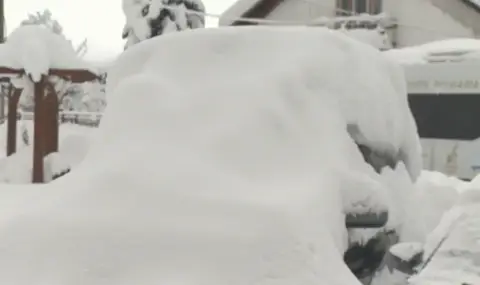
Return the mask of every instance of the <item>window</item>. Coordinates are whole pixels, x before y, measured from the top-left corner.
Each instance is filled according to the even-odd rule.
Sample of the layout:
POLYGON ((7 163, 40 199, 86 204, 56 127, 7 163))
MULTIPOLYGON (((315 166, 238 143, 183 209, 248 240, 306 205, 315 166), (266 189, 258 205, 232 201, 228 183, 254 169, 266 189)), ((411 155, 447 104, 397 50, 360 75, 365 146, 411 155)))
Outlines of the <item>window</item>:
POLYGON ((408 98, 411 111, 416 121, 418 131, 420 138, 442 139, 465 140, 473 140, 480 137, 480 130, 478 123, 480 120, 480 94, 409 94, 408 98))
POLYGON ((373 14, 373 15, 378 14, 382 12, 382 0, 337 0, 337 15, 342 16, 348 16, 354 14, 360 14, 364 13, 373 14))

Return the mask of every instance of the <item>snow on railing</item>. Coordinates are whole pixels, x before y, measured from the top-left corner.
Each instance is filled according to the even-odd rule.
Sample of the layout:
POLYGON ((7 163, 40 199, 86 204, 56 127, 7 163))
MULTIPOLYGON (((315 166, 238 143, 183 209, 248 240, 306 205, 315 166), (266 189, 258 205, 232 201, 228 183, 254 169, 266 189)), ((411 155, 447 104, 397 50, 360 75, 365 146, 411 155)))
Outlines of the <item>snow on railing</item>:
MULTIPOLYGON (((96 112, 85 112, 67 111, 63 111, 59 113, 59 119, 60 123, 68 123, 92 127, 98 127, 99 124, 102 117, 102 113, 96 112)), ((17 120, 33 120, 34 116, 34 112, 19 112, 17 116, 17 120)), ((4 123, 6 119, 0 120, 0 124, 4 123)))

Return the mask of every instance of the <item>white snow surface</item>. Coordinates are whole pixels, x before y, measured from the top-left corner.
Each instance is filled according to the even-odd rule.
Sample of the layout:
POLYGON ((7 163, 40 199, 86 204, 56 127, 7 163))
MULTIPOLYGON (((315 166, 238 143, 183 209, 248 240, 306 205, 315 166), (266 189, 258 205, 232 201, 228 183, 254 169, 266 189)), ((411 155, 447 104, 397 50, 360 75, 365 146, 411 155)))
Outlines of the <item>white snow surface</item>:
POLYGON ((352 29, 342 28, 338 30, 342 32, 349 36, 374 47, 383 50, 391 48, 391 41, 390 41, 387 33, 385 32, 382 34, 380 29, 352 29))
POLYGON ((480 197, 480 191, 476 190, 470 190, 462 193, 456 205, 444 215, 441 222, 429 236, 425 248, 425 257, 430 256, 434 249, 437 248, 442 238, 445 238, 445 242, 441 245, 429 264, 417 275, 411 278, 410 284, 415 285, 428 285, 438 284, 442 285, 463 284, 480 284, 480 213, 479 209, 480 197))
MULTIPOLYGON (((230 27, 196 32, 188 31, 179 35, 168 35, 143 42, 133 53, 123 53, 117 64, 130 67, 110 71, 108 79, 107 94, 114 94, 114 90, 122 80, 142 71, 162 73, 162 78, 168 86, 181 94, 176 96, 176 101, 193 99, 190 89, 213 98, 209 100, 197 99, 179 107, 200 109, 195 104, 214 106, 211 102, 218 100, 240 101, 239 110, 254 107, 248 97, 258 97, 257 93, 275 94, 277 103, 269 107, 273 116, 276 107, 278 111, 292 105, 301 107, 311 100, 324 105, 328 103, 338 106, 346 123, 357 124, 364 138, 368 138, 367 144, 394 153, 403 150, 405 163, 409 172, 414 179, 419 175, 421 167, 419 142, 415 123, 408 107, 406 87, 402 69, 394 64, 378 59, 379 52, 370 47, 359 44, 338 32, 316 27, 248 27, 234 28, 230 27), (188 77, 188 84, 175 85, 169 82, 188 77), (308 96, 293 96, 297 89, 304 91, 308 96), (179 61, 191 63, 188 69, 178 65, 179 61), (257 79, 267 77, 275 78, 268 83, 257 79), (247 94, 239 86, 249 85, 247 94), (186 53, 194 44, 196 47, 195 52, 186 53), (326 55, 318 54, 318 50, 325 51, 326 55), (279 101, 281 97, 291 101, 279 101), (284 37, 292 37, 288 42, 284 37), (252 71, 252 62, 256 63, 252 71), (211 74, 219 74, 214 78, 211 74), (380 82, 377 78, 385 79, 380 82)), ((170 102, 169 97, 165 97, 166 103, 170 102)), ((209 117, 215 118, 213 112, 209 117)))
POLYGON ((384 52, 385 55, 401 64, 405 65, 424 64, 429 63, 429 59, 438 58, 442 57, 447 58, 452 55, 457 55, 467 59, 480 59, 480 40, 476 39, 459 38, 457 39, 452 39, 436 41, 416 46, 407 47, 398 49, 392 49, 384 52))
MULTIPOLYGON (((76 167, 84 158, 88 150, 89 142, 95 131, 91 128, 68 124, 61 124, 59 133, 60 139, 59 152, 54 154, 49 158, 45 158, 45 178, 48 182, 51 178, 51 172, 56 173, 67 167, 76 167)), ((9 157, 5 157, 6 141, 6 124, 0 125, 0 133, 5 135, 0 136, 0 152, 1 156, 0 161, 0 183, 19 184, 27 184, 31 183, 31 175, 33 151, 32 145, 26 146, 22 144, 21 132, 17 132, 17 152, 9 157)), ((24 122, 30 137, 33 137, 33 122, 24 122)))
POLYGON ((34 81, 39 81, 42 74, 48 74, 49 69, 53 68, 66 69, 87 69, 93 72, 97 72, 95 68, 79 58, 76 54, 72 44, 62 37, 52 32, 48 29, 40 25, 24 25, 17 28, 9 35, 6 43, 0 45, 0 66, 16 69, 25 69, 26 73, 31 76, 34 81))
POLYGON ((388 196, 382 179, 364 161, 346 129, 347 124, 356 123, 369 143, 386 151, 401 151, 406 164, 402 176, 417 176, 420 169, 420 152, 414 124, 408 109, 402 70, 384 59, 377 50, 328 29, 299 27, 291 28, 246 27, 224 29, 187 31, 150 39, 133 46, 120 56, 109 75, 107 89, 109 103, 98 131, 85 159, 73 172, 49 184, 12 190, 5 186, 0 193, 0 283, 20 285, 48 284, 53 285, 129 285, 133 284, 258 285, 360 285, 343 262, 343 253, 347 246, 347 232, 344 225, 344 210, 371 198, 374 210, 387 207, 375 194, 388 196), (371 187, 356 189, 355 180, 371 187))
POLYGON ((423 251, 423 244, 414 242, 404 242, 406 243, 402 243, 392 246, 389 250, 396 256, 400 258, 404 261, 408 261, 415 255, 423 251))

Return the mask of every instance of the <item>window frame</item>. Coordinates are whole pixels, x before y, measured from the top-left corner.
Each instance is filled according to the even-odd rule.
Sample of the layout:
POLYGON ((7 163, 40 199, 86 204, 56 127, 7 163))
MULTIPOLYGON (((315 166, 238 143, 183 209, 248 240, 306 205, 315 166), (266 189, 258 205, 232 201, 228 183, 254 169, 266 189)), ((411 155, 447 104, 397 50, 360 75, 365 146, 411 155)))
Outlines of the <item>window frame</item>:
POLYGON ((382 0, 337 0, 336 3, 336 16, 349 16, 353 14, 351 13, 358 14, 365 13, 374 15, 379 14, 382 12, 383 5, 382 0), (359 12, 358 8, 359 4, 359 1, 366 1, 365 5, 366 11, 364 12, 359 12))

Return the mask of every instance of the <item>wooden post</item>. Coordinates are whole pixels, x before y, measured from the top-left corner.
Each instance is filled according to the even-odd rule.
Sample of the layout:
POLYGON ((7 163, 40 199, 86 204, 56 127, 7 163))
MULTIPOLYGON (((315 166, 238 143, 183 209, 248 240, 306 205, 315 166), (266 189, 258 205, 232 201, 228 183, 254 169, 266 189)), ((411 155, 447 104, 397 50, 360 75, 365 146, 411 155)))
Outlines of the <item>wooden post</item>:
POLYGON ((32 183, 44 183, 44 141, 42 137, 44 134, 43 125, 44 127, 43 113, 44 85, 45 81, 45 77, 43 75, 42 78, 39 82, 34 82, 34 99, 35 103, 34 110, 34 131, 33 154, 33 164, 32 183))
POLYGON ((58 152, 59 139, 58 132, 59 134, 58 113, 58 100, 57 95, 54 89, 48 87, 46 96, 44 96, 43 101, 43 108, 44 116, 42 117, 44 120, 43 128, 44 132, 43 135, 45 139, 44 142, 44 146, 45 156, 49 154, 54 152, 58 152))
POLYGON ((8 109, 7 132, 7 156, 9 156, 16 152, 17 140, 17 112, 19 99, 22 93, 22 89, 18 89, 12 86, 10 87, 12 92, 9 92, 8 109))
MULTIPOLYGON (((4 0, 0 0, 0 43, 4 44, 5 40, 5 21, 4 0)), ((0 99, 0 117, 3 121, 5 118, 5 94, 1 94, 0 99)))

